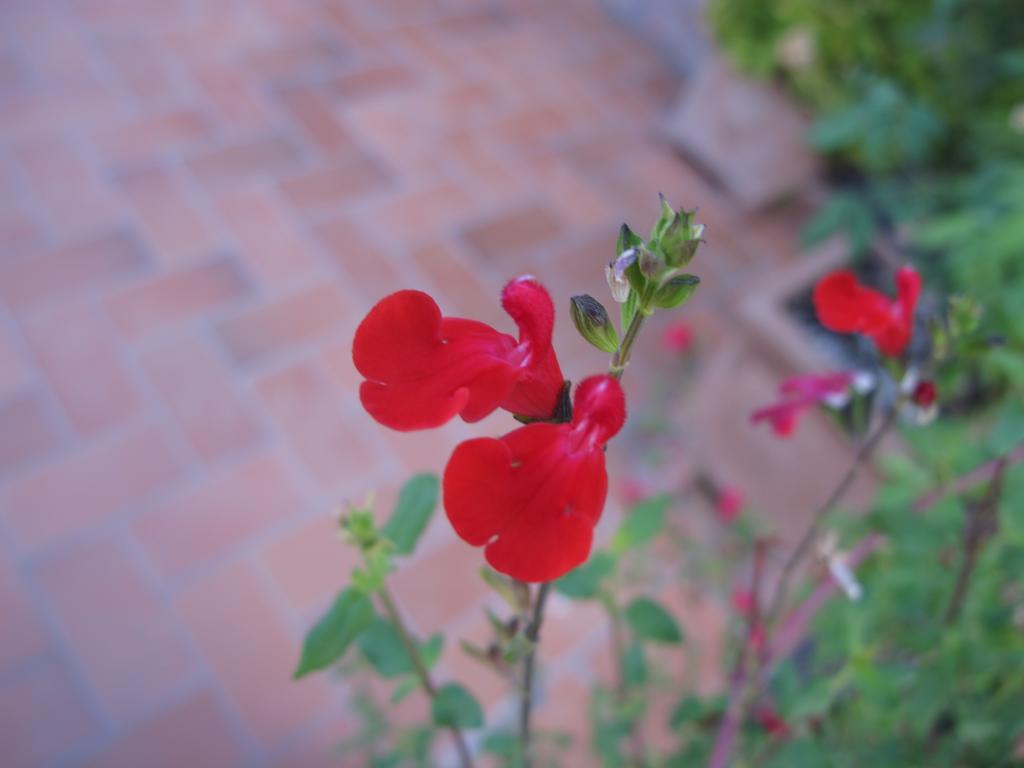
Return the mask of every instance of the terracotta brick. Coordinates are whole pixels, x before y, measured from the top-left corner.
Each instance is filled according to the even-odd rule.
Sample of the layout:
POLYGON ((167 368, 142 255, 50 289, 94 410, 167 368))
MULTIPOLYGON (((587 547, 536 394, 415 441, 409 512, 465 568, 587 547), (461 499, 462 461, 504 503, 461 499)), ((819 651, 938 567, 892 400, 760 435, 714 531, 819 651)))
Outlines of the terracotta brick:
POLYGON ((408 283, 408 279, 404 280, 396 268, 390 256, 368 237, 365 230, 348 215, 338 215, 320 223, 316 229, 318 237, 330 256, 349 278, 348 282, 358 294, 366 298, 369 304, 408 283))
POLYGON ((325 604, 349 580, 353 569, 361 564, 362 560, 356 548, 343 541, 339 529, 337 516, 326 514, 300 524, 278 538, 264 550, 263 561, 293 609, 302 615, 325 604))
POLYGON ((70 419, 79 432, 90 435, 129 421, 139 412, 141 405, 135 389, 122 364, 108 320, 92 306, 79 303, 62 307, 27 324, 26 333, 31 348, 70 419))
POLYGON ((111 231, 106 234, 72 242, 47 253, 29 258, 19 257, 0 261, 0 299, 12 308, 25 308, 70 295, 115 279, 140 274, 148 266, 148 259, 138 240, 128 232, 111 231))
POLYGON ((17 768, 52 764, 78 745, 90 740, 99 727, 75 686, 68 672, 54 660, 48 659, 43 663, 32 667, 30 671, 8 680, 0 687, 0 752, 3 756, 5 765, 17 768))
POLYGON ((331 284, 321 284, 272 303, 251 310, 219 325, 217 331, 219 339, 230 356, 239 364, 248 364, 258 362, 295 346, 305 344, 324 337, 341 324, 346 314, 342 297, 331 284))
POLYGON ((474 215, 477 202, 466 188, 452 182, 440 181, 396 196, 369 209, 361 218, 366 224, 368 230, 397 241, 404 246, 410 246, 445 234, 474 215))
MULTIPOLYGON (((26 212, 13 209, 7 201, 8 208, 0 213, 0 246, 7 257, 25 253, 39 248, 44 239, 43 229, 38 221, 38 217, 26 212)), ((5 190, 0 196, 9 201, 13 198, 7 195, 5 190)))
POLYGON ((342 715, 330 718, 326 723, 320 725, 311 733, 302 735, 297 742, 290 744, 284 752, 276 757, 271 764, 275 768, 365 768, 366 760, 365 754, 354 754, 352 749, 344 747, 342 743, 358 734, 358 725, 352 716, 342 715))
POLYGON ((338 70, 345 62, 347 51, 336 39, 322 34, 317 30, 312 33, 306 31, 296 34, 282 36, 281 40, 261 46, 251 51, 245 59, 245 67, 273 85, 295 82, 338 70))
POLYGON ((49 643, 46 631, 28 597, 26 585, 16 571, 13 562, 9 562, 6 557, 0 556, 0 613, 4 618, 4 631, 0 635, 0 675, 4 675, 13 667, 44 651, 49 643))
POLYGON ((293 142, 283 137, 272 135, 261 138, 245 140, 216 149, 208 150, 192 156, 188 162, 188 166, 199 181, 213 188, 220 188, 248 183, 268 177, 274 177, 294 169, 298 164, 302 155, 300 148, 293 142))
POLYGON ((13 333, 0 324, 0 400, 5 399, 31 386, 32 380, 32 372, 25 358, 21 351, 13 333))
POLYGON ((604 610, 597 602, 577 602, 558 595, 553 595, 547 611, 543 627, 541 651, 543 660, 553 661, 586 643, 595 632, 601 632, 608 627, 608 620, 604 610))
POLYGON ((208 313, 237 301, 249 295, 249 283, 234 260, 226 257, 217 257, 210 261, 167 274, 131 287, 109 298, 106 306, 116 326, 125 336, 136 337, 191 317, 208 313))
POLYGON ((218 210, 239 241, 241 257, 246 266, 264 284, 275 287, 308 271, 316 262, 311 244, 300 233, 300 227, 293 214, 272 194, 265 190, 243 188, 226 192, 218 200, 218 210))
POLYGON ((294 449, 310 472, 323 488, 339 492, 362 493, 380 472, 382 459, 368 432, 357 428, 352 418, 345 414, 340 393, 333 390, 324 374, 307 362, 263 378, 258 384, 258 390, 266 408, 286 435, 294 449))
POLYGON ((413 249, 411 256, 420 270, 428 279, 433 289, 432 293, 439 301, 443 314, 471 318, 488 323, 497 328, 511 330, 511 320, 500 308, 501 283, 485 281, 479 269, 471 269, 455 250, 445 243, 435 242, 413 249))
POLYGON ((465 241, 484 259, 490 261, 498 261, 505 257, 515 256, 531 249, 537 248, 558 236, 563 230, 561 222, 547 209, 534 204, 511 210, 480 223, 467 227, 464 232, 465 241))
POLYGON ((279 744, 325 710, 328 696, 326 682, 322 676, 312 676, 300 682, 292 681, 291 676, 299 658, 299 643, 286 628, 251 566, 241 563, 220 571, 181 595, 177 605, 193 635, 234 705, 261 745, 267 747, 279 744))
POLYGON ((478 604, 489 591, 478 573, 483 563, 480 550, 465 544, 451 532, 443 545, 407 564, 393 576, 392 581, 397 598, 422 633, 429 634, 449 626, 452 621, 478 604))
POLYGON ((119 35, 115 36, 105 35, 95 41, 101 55, 109 62, 108 71, 136 100, 146 103, 167 103, 174 95, 174 80, 169 71, 170 68, 162 58, 160 50, 149 37, 119 35))
POLYGON ((280 187, 284 198, 299 210, 313 211, 374 194, 389 187, 390 175, 379 163, 365 155, 360 154, 339 164, 315 168, 285 180, 280 187))
POLYGON ((298 125, 318 148, 327 153, 338 153, 354 149, 355 145, 349 131, 332 108, 323 94, 308 88, 300 87, 286 89, 280 96, 284 106, 298 125))
POLYGON ((228 768, 245 764, 245 751, 222 708, 210 692, 203 692, 192 696, 134 727, 88 764, 92 768, 135 768, 144 765, 148 768, 228 768))
POLYGON ((95 229, 97 225, 112 222, 118 213, 110 191, 101 179, 96 169, 87 162, 81 153, 64 141, 45 139, 35 139, 17 148, 16 155, 37 198, 44 206, 54 226, 61 232, 72 233, 95 229))
POLYGON ((204 215, 189 198, 183 184, 168 172, 158 168, 123 173, 118 179, 118 183, 138 217, 144 236, 163 262, 176 263, 193 259, 209 252, 217 247, 218 242, 204 215))
POLYGON ((27 393, 5 401, 0 401, 0 476, 16 468, 18 464, 45 456, 59 445, 59 440, 47 417, 41 398, 38 394, 27 393))
POLYGON ((204 339, 184 335, 164 345, 146 350, 143 361, 146 372, 175 417, 191 445, 203 460, 209 461, 242 449, 259 441, 261 433, 258 423, 236 388, 224 363, 204 339))
POLYGON ((409 69, 399 64, 389 63, 363 67, 340 75, 329 82, 328 87, 332 93, 349 102, 355 102, 408 89, 416 84, 416 77, 409 69))
POLYGON ((215 116, 218 123, 231 127, 236 130, 250 129, 265 130, 273 117, 267 99, 258 87, 259 83, 246 72, 220 60, 194 62, 190 72, 191 78, 203 95, 208 112, 215 116))
POLYGON ((147 115, 104 132, 97 140, 103 152, 112 162, 121 163, 128 161, 150 160, 169 152, 186 149, 208 138, 211 133, 211 124, 203 114, 194 108, 182 108, 154 115, 147 115))
POLYGON ((103 539, 77 548, 56 559, 46 561, 38 570, 37 577, 79 667, 109 714, 120 722, 131 719, 138 710, 153 705, 189 681, 199 670, 188 651, 170 609, 146 582, 138 567, 115 540, 103 539))
POLYGON ((159 570, 169 578, 176 578, 198 565, 212 561, 216 557, 236 552, 255 535, 277 522, 301 513, 305 505, 280 459, 266 453, 259 453, 210 478, 199 487, 142 515, 133 523, 132 530, 159 570))
POLYGON ((0 495, 0 514, 9 526, 18 545, 26 551, 37 552, 76 532, 101 523, 171 485, 179 475, 178 464, 165 441, 154 428, 145 428, 72 455, 14 480, 0 495))

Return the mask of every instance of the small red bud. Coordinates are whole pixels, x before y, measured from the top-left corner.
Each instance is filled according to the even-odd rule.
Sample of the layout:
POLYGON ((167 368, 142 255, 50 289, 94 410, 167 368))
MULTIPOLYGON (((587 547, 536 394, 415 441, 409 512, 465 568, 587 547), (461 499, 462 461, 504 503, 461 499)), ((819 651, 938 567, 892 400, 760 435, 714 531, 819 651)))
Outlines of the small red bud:
POLYGON ((730 524, 738 518, 745 504, 745 500, 742 493, 736 488, 732 487, 726 487, 719 490, 715 510, 718 517, 723 523, 730 524))
POLYGON ((764 730, 772 736, 777 738, 784 739, 791 735, 791 730, 788 724, 778 713, 774 708, 766 706, 758 709, 755 714, 755 718, 764 730))
POLYGON ((911 397, 912 401, 917 405, 923 408, 929 408, 934 404, 937 398, 937 391, 935 383, 930 380, 923 380, 916 385, 911 397))

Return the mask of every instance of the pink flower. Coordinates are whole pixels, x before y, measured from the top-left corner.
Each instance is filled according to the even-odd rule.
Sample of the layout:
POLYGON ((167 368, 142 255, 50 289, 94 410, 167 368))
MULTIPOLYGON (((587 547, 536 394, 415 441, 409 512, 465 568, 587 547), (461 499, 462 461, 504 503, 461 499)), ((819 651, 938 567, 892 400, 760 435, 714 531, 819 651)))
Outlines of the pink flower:
POLYGON ((818 375, 800 375, 785 380, 780 386, 779 392, 787 398, 757 410, 751 416, 751 423, 763 421, 769 422, 775 434, 781 437, 787 437, 794 433, 800 416, 812 406, 822 403, 826 403, 838 406, 844 403, 853 382, 853 375, 848 372, 836 372, 818 375))

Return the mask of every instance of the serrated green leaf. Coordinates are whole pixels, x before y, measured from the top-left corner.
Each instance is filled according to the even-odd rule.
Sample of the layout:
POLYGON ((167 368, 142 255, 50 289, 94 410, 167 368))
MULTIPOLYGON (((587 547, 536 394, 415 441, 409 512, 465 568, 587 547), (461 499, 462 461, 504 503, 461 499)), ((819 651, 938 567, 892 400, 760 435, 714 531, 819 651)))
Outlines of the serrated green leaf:
POLYGON ((439 493, 439 486, 437 476, 430 474, 421 474, 413 477, 405 483, 401 490, 392 516, 380 532, 394 543, 394 552, 400 555, 410 555, 432 516, 437 505, 439 493))
POLYGON ((339 660, 348 648, 374 620, 373 606, 364 593, 350 587, 342 591, 327 612, 306 636, 303 646, 301 658, 293 676, 296 680, 311 672, 325 668, 339 660))
POLYGON ((592 554, 588 561, 565 575, 555 582, 555 590, 571 599, 580 600, 595 599, 599 593, 601 584, 605 578, 614 572, 616 563, 615 557, 607 552, 599 551, 592 554))
POLYGON ((626 550, 644 545, 656 536, 663 529, 665 517, 670 501, 669 497, 663 495, 646 500, 636 505, 628 512, 624 521, 613 538, 611 550, 620 554, 626 550))
POLYGON ((654 601, 648 598, 636 598, 626 607, 625 615, 634 633, 641 639, 667 644, 677 644, 683 642, 683 634, 677 622, 664 608, 654 601))
POLYGON ((439 689, 432 703, 432 718, 435 725, 468 729, 480 728, 484 722, 483 712, 479 704, 473 695, 458 683, 449 683, 439 689))

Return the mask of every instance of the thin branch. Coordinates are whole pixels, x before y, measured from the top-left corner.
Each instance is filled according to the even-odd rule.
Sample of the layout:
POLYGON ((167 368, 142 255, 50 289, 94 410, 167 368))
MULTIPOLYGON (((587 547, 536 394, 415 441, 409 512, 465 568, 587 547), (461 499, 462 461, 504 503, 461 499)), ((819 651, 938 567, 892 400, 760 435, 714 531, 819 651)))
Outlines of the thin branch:
POLYGON ((899 408, 895 404, 886 414, 876 431, 861 444, 856 453, 852 462, 837 485, 825 500, 814 512, 811 522, 783 567, 767 615, 766 625, 770 628, 775 626, 787 595, 790 579, 818 535, 820 527, 825 518, 842 499, 856 478, 861 469, 893 425, 899 408))
POLYGON ((986 543, 996 532, 998 524, 998 507, 1002 491, 1004 476, 1008 458, 1004 456, 997 464, 988 488, 980 500, 966 505, 966 518, 962 540, 964 557, 945 616, 945 624, 950 625, 956 622, 962 609, 970 582, 980 553, 986 543))
POLYGON ((985 481, 994 477, 998 471, 1024 461, 1024 442, 1021 442, 1009 452, 978 467, 948 483, 941 486, 919 497, 912 506, 913 511, 920 513, 925 511, 949 495, 962 493, 985 481))
MULTIPOLYGON (((602 603, 606 611, 609 622, 609 637, 613 656, 614 668, 616 672, 616 682, 615 693, 617 702, 621 706, 625 705, 628 699, 628 685, 624 662, 626 650, 626 645, 622 629, 621 615, 612 595, 606 591, 602 596, 602 603)), ((642 733, 638 730, 634 721, 630 720, 628 724, 628 739, 630 746, 631 758, 635 766, 643 766, 646 749, 642 733)))
POLYGON ((755 554, 751 577, 750 593, 751 597, 751 607, 747 617, 747 631, 732 674, 727 709, 719 728, 707 768, 726 768, 734 747, 736 736, 743 719, 746 706, 748 686, 747 668, 749 664, 751 651, 756 650, 756 634, 762 627, 760 616, 759 600, 764 560, 765 542, 760 540, 755 543, 755 554))
POLYGON ((524 631, 525 638, 530 641, 531 647, 524 660, 523 691, 520 707, 520 741, 522 753, 522 765, 526 768, 533 766, 531 750, 531 717, 533 701, 536 655, 544 613, 545 604, 551 587, 551 582, 544 582, 539 586, 531 618, 524 631))
MULTIPOLYGON (((413 665, 414 669, 423 689, 432 700, 437 696, 437 689, 423 660, 418 646, 413 640, 394 599, 386 588, 382 588, 379 593, 380 600, 386 612, 397 630, 403 646, 413 665)), ((460 728, 455 725, 449 727, 459 755, 460 763, 463 768, 473 768, 473 759, 464 735, 460 728)))

